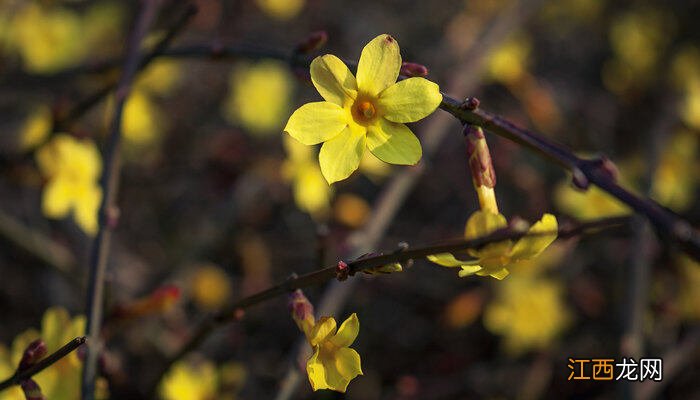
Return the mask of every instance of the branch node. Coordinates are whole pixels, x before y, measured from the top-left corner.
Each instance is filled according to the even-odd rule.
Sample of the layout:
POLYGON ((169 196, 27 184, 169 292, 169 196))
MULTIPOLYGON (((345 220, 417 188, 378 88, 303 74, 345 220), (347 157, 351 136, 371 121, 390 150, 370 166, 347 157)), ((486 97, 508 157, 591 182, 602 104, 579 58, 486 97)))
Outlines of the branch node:
POLYGON ((572 185, 576 188, 582 190, 587 190, 590 185, 590 183, 588 179, 584 173, 581 169, 576 167, 572 169, 572 185))
POLYGON ((475 97, 468 97, 461 103, 460 108, 464 110, 471 111, 472 111, 476 110, 479 106, 480 105, 480 101, 475 97))
POLYGON ((350 269, 348 265, 348 264, 343 261, 339 261, 336 268, 336 277, 338 281, 343 281, 347 280, 350 275, 350 269))

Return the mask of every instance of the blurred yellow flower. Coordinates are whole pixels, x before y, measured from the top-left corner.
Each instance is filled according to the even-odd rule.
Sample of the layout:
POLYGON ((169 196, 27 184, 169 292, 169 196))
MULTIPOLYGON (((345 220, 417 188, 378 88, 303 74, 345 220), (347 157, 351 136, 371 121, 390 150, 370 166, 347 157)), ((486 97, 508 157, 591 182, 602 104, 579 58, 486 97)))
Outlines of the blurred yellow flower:
POLYGON ((518 35, 507 41, 492 52, 489 56, 486 63, 486 70, 489 77, 494 80, 507 84, 515 84, 526 74, 528 60, 531 50, 531 46, 530 39, 523 35, 518 35))
POLYGON ((297 16, 305 4, 305 0, 256 0, 257 6, 269 16, 279 20, 287 20, 297 16))
POLYGON ((630 213, 630 209, 625 205, 611 195, 596 186, 592 185, 585 191, 578 190, 572 187, 569 182, 562 182, 554 189, 554 199, 555 203, 560 210, 578 219, 591 219, 623 215, 630 213))
MULTIPOLYGON (((67 311, 60 307, 53 307, 46 310, 42 319, 41 332, 31 329, 26 331, 15 338, 12 345, 11 365, 16 367, 21 359, 24 351, 31 342, 40 338, 46 343, 48 355, 54 352, 73 339, 84 334, 86 320, 82 315, 71 318, 67 311)), ((82 369, 82 362, 74 351, 45 370, 34 376, 34 380, 38 383, 45 397, 52 400, 74 400, 80 398, 80 384, 82 369)), ((107 398, 105 379, 99 378, 96 394, 98 398, 107 398)))
POLYGON ((672 137, 667 139, 653 178, 652 191, 652 197, 664 205, 676 211, 683 211, 693 205, 700 172, 700 164, 698 160, 698 152, 700 148, 700 136, 696 132, 686 131, 679 131, 672 137))
POLYGON ((229 301, 231 294, 231 284, 228 275, 218 266, 211 264, 207 264, 198 266, 189 280, 192 299, 198 307, 204 310, 210 311, 218 309, 223 306, 229 301))
POLYGON ((295 202, 298 208, 307 212, 315 218, 324 218, 328 213, 330 209, 330 201, 333 191, 326 183, 313 153, 312 148, 308 147, 285 135, 284 142, 288 157, 284 162, 282 168, 282 174, 284 179, 292 183, 292 188, 295 202))
POLYGON ((90 235, 95 234, 98 226, 97 215, 102 195, 102 191, 97 182, 102 168, 101 156, 93 142, 89 140, 79 140, 67 134, 57 134, 53 139, 37 151, 36 156, 37 163, 42 174, 47 180, 42 197, 42 211, 48 218, 62 218, 66 216, 72 211, 74 219, 84 232, 90 235))
MULTIPOLYGON (((426 257, 431 261, 445 267, 460 267, 459 277, 463 277, 475 274, 481 276, 491 276, 502 281, 509 273, 508 267, 520 261, 533 259, 543 251, 557 238, 558 226, 556 218, 550 214, 544 214, 540 220, 527 230, 527 235, 514 242, 511 240, 507 240, 489 244, 479 249, 471 249, 466 252, 476 259, 465 261, 459 260, 454 255, 447 253, 438 254, 426 257)), ((486 236, 500 229, 506 228, 508 225, 505 216, 488 211, 480 210, 471 215, 465 227, 465 239, 468 240, 486 236)))
POLYGON ((371 214, 371 208, 365 199, 359 196, 349 193, 345 193, 338 196, 334 205, 334 216, 335 220, 351 228, 359 228, 363 226, 371 214))
MULTIPOLYGON (((5 379, 13 375, 18 365, 12 363, 11 355, 8 349, 4 345, 0 344, 0 379, 5 379)), ((25 400, 25 396, 19 386, 16 385, 0 392, 0 400, 25 400)))
POLYGON ((31 150, 44 142, 50 133, 52 126, 52 114, 50 108, 44 105, 40 105, 33 109, 24 123, 20 132, 20 148, 24 151, 31 150))
POLYGON ((695 81, 693 82, 688 82, 680 111, 681 116, 684 122, 690 127, 694 129, 700 129, 700 81, 695 81))
POLYGON ((136 81, 135 87, 151 94, 158 95, 169 95, 176 89, 183 75, 181 64, 173 60, 158 59, 149 64, 147 68, 139 75, 136 81))
POLYGON ((37 2, 31 2, 20 9, 11 21, 11 42, 19 53, 27 69, 32 72, 52 72, 76 64, 82 60, 86 49, 83 43, 83 35, 80 17, 72 11, 58 7, 44 7, 37 2))
POLYGON ((161 111, 146 92, 135 87, 130 94, 124 106, 123 116, 122 131, 125 140, 132 145, 141 146, 145 146, 151 144, 156 140, 160 138, 164 129, 164 124, 165 120, 162 115, 161 111))
POLYGON ((317 321, 307 335, 307 339, 315 351, 307 363, 307 373, 314 391, 321 389, 328 389, 340 392, 345 392, 350 381, 362 373, 360 356, 357 352, 348 347, 353 343, 359 332, 359 323, 358 316, 354 313, 341 324, 340 328, 336 330, 336 321, 331 317, 322 317, 317 321))
POLYGON ((420 160, 422 153, 421 145, 417 138, 405 124, 423 119, 435 111, 443 98, 437 85, 423 78, 415 77, 396 82, 401 65, 401 57, 398 42, 392 37, 385 34, 372 39, 362 50, 355 77, 341 59, 329 54, 316 58, 311 62, 310 71, 312 82, 325 101, 308 103, 297 109, 290 117, 284 129, 288 134, 305 145, 315 145, 323 142, 319 155, 321 171, 329 184, 345 179, 358 168, 366 147, 379 159, 389 164, 414 165, 420 160))
POLYGON ((484 325, 492 333, 503 336, 505 349, 508 353, 516 355, 528 350, 545 348, 553 342, 564 330, 568 326, 570 319, 570 313, 563 301, 561 284, 553 279, 529 275, 525 276, 515 274, 511 278, 496 286, 495 298, 486 308, 484 312, 484 325))
POLYGON ((285 116, 289 114, 290 100, 293 90, 293 78, 285 65, 277 61, 266 60, 253 64, 241 64, 232 70, 229 80, 229 93, 222 106, 223 115, 229 123, 240 124, 251 133, 257 135, 267 135, 279 132, 282 128, 285 116))
POLYGON ((180 361, 173 365, 161 382, 160 387, 160 393, 164 400, 211 400, 217 398, 217 392, 219 384, 219 378, 215 365, 211 362, 207 360, 202 360, 197 362, 180 361))

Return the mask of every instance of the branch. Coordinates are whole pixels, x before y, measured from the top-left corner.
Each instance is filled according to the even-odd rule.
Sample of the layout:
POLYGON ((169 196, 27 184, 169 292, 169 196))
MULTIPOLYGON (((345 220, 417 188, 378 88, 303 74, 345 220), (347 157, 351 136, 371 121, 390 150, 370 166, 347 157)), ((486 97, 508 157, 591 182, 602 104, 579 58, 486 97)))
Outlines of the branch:
MULTIPOLYGON (((490 243, 498 242, 506 240, 516 240, 526 236, 536 236, 549 235, 554 232, 542 232, 531 234, 506 228, 497 231, 489 235, 469 240, 463 240, 420 248, 403 250, 392 253, 360 258, 347 263, 347 270, 340 278, 338 265, 331 266, 300 276, 288 279, 263 291, 241 299, 199 323, 190 339, 183 345, 179 351, 169 358, 157 375, 155 382, 149 393, 155 393, 158 384, 169 368, 176 362, 192 351, 199 347, 216 328, 240 318, 241 312, 251 307, 295 290, 328 282, 337 278, 342 280, 359 272, 368 271, 389 264, 406 262, 410 260, 422 259, 430 255, 442 253, 459 253, 471 249, 478 249, 490 243)), ((631 222, 631 216, 621 216, 562 226, 557 233, 557 238, 562 239, 574 237, 582 234, 626 226, 631 222)))
POLYGON ((86 342, 86 336, 82 336, 74 339, 50 355, 46 357, 29 367, 20 371, 16 371, 13 375, 0 383, 0 391, 4 390, 14 385, 19 385, 23 381, 28 379, 47 368, 66 356, 86 342))
POLYGON ((120 151, 122 114, 125 102, 130 92, 132 82, 141 64, 138 53, 142 40, 155 17, 160 4, 160 0, 147 0, 143 5, 127 44, 125 61, 122 75, 116 88, 115 99, 115 107, 106 146, 104 157, 104 169, 100 182, 103 194, 99 211, 99 226, 90 257, 86 311, 87 317, 86 332, 91 341, 87 347, 85 363, 82 376, 82 399, 92 400, 94 396, 97 371, 97 363, 101 345, 99 337, 102 319, 104 280, 108 257, 112 230, 115 222, 113 218, 116 196, 120 174, 120 151))

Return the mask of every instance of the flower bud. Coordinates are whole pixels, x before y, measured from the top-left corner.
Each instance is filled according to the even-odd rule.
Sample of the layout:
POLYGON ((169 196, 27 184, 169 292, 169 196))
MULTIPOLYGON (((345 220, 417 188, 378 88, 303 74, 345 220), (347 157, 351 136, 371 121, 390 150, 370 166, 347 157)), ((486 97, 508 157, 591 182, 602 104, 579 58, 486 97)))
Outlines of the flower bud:
POLYGON ((22 381, 20 385, 22 389, 27 400, 45 400, 45 397, 43 395, 39 386, 32 378, 22 381))
POLYGON ((306 297, 301 289, 298 289, 291 293, 289 300, 289 307, 292 317, 299 328, 301 330, 308 336, 315 323, 314 311, 314 307, 306 297))
POLYGON ((464 127, 464 132, 467 148, 468 162, 473 184, 478 194, 481 209, 490 211, 497 214, 498 212, 494 189, 496 182, 496 176, 486 140, 482 129, 468 124, 464 127))
POLYGON ((327 32, 323 31, 317 31, 310 33, 305 40, 298 45, 295 51, 300 54, 306 54, 311 53, 321 48, 326 44, 328 40, 328 36, 327 32))
POLYGON ((400 75, 407 77, 423 77, 427 76, 429 72, 426 66, 417 63, 409 62, 403 62, 400 71, 400 75))
POLYGON ((23 355, 21 359, 18 367, 18 371, 21 371, 35 364, 45 356, 47 352, 47 347, 45 343, 42 339, 37 339, 30 343, 24 351, 23 355))

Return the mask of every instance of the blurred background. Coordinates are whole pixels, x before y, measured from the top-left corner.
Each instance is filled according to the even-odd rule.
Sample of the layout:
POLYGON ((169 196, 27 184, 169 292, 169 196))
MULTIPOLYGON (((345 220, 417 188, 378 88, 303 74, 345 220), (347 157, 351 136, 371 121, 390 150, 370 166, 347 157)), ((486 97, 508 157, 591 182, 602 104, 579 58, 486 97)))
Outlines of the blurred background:
MULTIPOLYGON (((398 211, 372 249, 392 252, 402 240, 416 247, 462 237, 466 218, 479 207, 467 168, 460 123, 440 111, 410 127, 436 150, 426 152, 422 169, 390 166, 368 155, 355 175, 329 188, 318 170, 317 149, 297 144, 281 133, 288 117, 300 104, 321 99, 308 80, 308 71, 281 61, 314 31, 327 31, 328 44, 305 57, 328 53, 356 61, 365 43, 386 32, 398 39, 404 60, 427 65, 430 78, 452 97, 478 96, 482 106, 588 156, 605 154, 616 163, 622 184, 647 195, 699 226, 698 181, 700 174, 700 3, 696 1, 517 0, 463 1, 194 0, 199 12, 175 39, 170 49, 234 47, 261 51, 214 58, 210 51, 158 57, 139 73, 125 107, 118 219, 108 268, 103 396, 140 399, 166 358, 178 349, 198 321, 233 300, 257 292, 288 277, 335 263, 376 226, 378 202, 397 174, 417 175, 414 188, 393 200, 398 211)), ((336 320, 356 311, 362 326, 354 347, 361 355, 364 375, 351 382, 347 394, 313 392, 305 378, 290 399, 627 398, 630 388, 622 382, 569 381, 569 358, 664 357, 664 382, 640 386, 639 398, 700 398, 700 266, 639 224, 635 227, 559 241, 533 262, 518 266, 504 282, 482 277, 458 278, 455 272, 420 260, 400 274, 360 278, 336 320)), ((91 97, 115 81, 125 44, 140 1, 0 0, 0 375, 0 380, 11 375, 27 342, 40 334, 53 350, 83 331, 87 256, 95 233, 102 154, 113 105, 112 95, 91 97)), ((288 311, 285 297, 249 309, 242 321, 223 326, 195 353, 174 367, 160 386, 167 399, 274 399, 293 361, 299 333, 288 311)), ((503 215, 535 221, 549 211, 563 222, 626 214, 630 210, 601 191, 576 192, 562 169, 504 139, 487 135, 499 182, 495 189, 503 215)), ((36 377, 48 399, 77 399, 79 363, 74 355, 36 377)), ((160 41, 185 7, 182 1, 164 1, 158 18, 143 46, 146 52, 160 41)), ((314 304, 322 298, 323 286, 304 291, 314 304)), ((23 398, 18 388, 0 393, 0 399, 23 398)))

